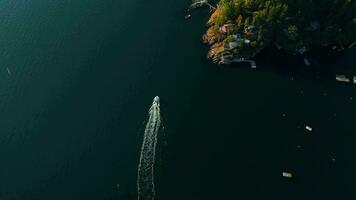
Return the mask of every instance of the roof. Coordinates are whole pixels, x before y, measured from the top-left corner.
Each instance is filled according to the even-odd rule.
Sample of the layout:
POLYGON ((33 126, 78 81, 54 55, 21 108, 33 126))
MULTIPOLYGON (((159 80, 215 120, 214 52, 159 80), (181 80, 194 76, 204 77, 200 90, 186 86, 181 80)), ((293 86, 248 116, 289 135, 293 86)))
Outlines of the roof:
POLYGON ((224 24, 221 28, 220 26, 220 31, 226 33, 227 32, 229 27, 233 25, 231 24, 224 24))

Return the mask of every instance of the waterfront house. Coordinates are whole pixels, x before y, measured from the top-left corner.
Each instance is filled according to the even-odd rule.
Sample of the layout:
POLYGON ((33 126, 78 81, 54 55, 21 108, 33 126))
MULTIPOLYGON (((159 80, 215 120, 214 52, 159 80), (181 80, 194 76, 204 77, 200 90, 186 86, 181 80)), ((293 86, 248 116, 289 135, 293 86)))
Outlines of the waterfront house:
POLYGON ((241 39, 241 35, 239 34, 234 34, 232 35, 235 40, 238 41, 241 39))
POLYGON ((232 26, 232 24, 225 24, 221 27, 220 28, 220 32, 225 33, 227 33, 230 29, 232 26))
POLYGON ((231 41, 233 42, 229 42, 229 48, 232 49, 238 46, 238 42, 236 41, 231 41))

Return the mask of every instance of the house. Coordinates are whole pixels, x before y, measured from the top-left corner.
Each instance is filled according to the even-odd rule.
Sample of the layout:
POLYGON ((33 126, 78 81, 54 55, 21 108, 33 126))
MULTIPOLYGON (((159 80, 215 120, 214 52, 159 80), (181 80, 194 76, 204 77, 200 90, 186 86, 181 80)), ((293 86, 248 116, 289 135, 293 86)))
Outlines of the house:
POLYGON ((238 42, 236 41, 231 41, 233 42, 229 42, 229 47, 230 49, 234 48, 238 46, 238 42))
POLYGON ((220 28, 220 32, 225 33, 227 33, 231 27, 233 25, 231 24, 225 24, 221 27, 220 28))
POLYGON ((246 35, 250 35, 249 36, 254 34, 254 31, 256 27, 253 25, 248 25, 250 26, 245 26, 244 32, 246 35))
POLYGON ((235 40, 238 41, 241 39, 241 35, 239 34, 234 34, 232 35, 235 40))

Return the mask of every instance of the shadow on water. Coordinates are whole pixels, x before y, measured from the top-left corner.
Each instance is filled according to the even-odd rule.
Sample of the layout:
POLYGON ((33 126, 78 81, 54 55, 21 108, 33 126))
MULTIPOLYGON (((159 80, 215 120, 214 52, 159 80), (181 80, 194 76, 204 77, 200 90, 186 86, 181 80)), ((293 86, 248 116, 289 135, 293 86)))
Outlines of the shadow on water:
MULTIPOLYGON (((333 52, 315 47, 312 48, 310 52, 304 55, 296 54, 298 55, 293 55, 289 52, 277 50, 275 47, 268 47, 259 54, 255 58, 257 64, 258 70, 267 71, 273 71, 292 80, 299 80, 315 82, 317 84, 340 87, 347 90, 355 86, 351 84, 339 83, 335 81, 335 74, 344 74, 349 77, 356 76, 356 67, 350 65, 355 59, 356 49, 347 50, 343 53, 337 52, 333 52), (307 58, 312 65, 308 66, 304 63, 304 58, 307 58), (263 65, 258 64, 263 62, 263 65)), ((250 64, 246 62, 246 63, 233 64, 227 67, 234 69, 249 68, 250 64)))

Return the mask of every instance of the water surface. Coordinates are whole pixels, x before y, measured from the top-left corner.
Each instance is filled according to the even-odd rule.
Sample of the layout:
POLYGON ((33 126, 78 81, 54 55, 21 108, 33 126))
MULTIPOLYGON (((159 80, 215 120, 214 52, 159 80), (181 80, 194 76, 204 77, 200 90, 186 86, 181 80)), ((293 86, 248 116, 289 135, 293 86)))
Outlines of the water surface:
MULTIPOLYGON (((355 146, 354 116, 356 96, 355 87, 337 84, 327 79, 317 80, 316 75, 303 68, 303 61, 267 51, 256 60, 260 69, 252 70, 244 67, 224 68, 209 63, 205 58, 206 48, 200 41, 208 15, 207 11, 201 10, 192 13, 193 18, 189 21, 184 20, 185 11, 188 1, 101 0, 69 1, 18 0, 14 1, 5 0, 0 2, 0 112, 0 198, 5 200, 20 199, 32 200, 93 199, 135 199, 137 167, 147 112, 154 96, 160 96, 164 130, 160 132, 157 177, 157 199, 168 200, 229 199, 356 199, 354 180, 356 163, 354 158, 355 146), (295 179, 288 180, 281 178, 281 172, 286 170, 295 173, 295 179), (313 134, 307 134, 303 128, 307 124, 314 128, 313 134)), ((355 52, 348 52, 334 63, 352 71, 355 61, 355 52)))

